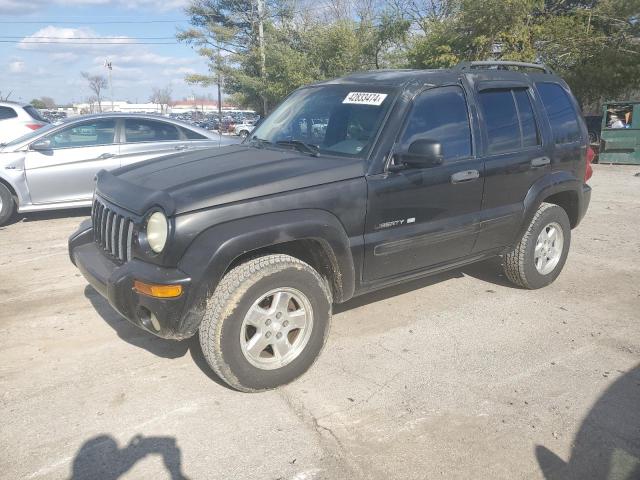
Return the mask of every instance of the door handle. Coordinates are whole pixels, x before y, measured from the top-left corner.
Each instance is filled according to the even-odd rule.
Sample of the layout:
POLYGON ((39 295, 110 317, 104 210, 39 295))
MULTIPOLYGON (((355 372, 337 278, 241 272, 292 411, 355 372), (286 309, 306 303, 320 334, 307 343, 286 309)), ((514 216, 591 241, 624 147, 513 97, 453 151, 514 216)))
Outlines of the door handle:
POLYGON ((472 181, 478 179, 480 175, 478 170, 468 170, 464 171, 458 172, 451 175, 451 183, 453 184, 467 182, 472 181))
POLYGON ((534 159, 530 161, 530 163, 532 167, 536 168, 537 167, 542 167, 550 164, 551 162, 550 158, 546 157, 539 157, 534 159))
POLYGON ((115 154, 111 153, 103 153, 97 158, 100 159, 108 159, 116 156, 115 154))
POLYGON ((188 148, 188 146, 184 145, 179 145, 174 147, 175 150, 184 150, 188 148))

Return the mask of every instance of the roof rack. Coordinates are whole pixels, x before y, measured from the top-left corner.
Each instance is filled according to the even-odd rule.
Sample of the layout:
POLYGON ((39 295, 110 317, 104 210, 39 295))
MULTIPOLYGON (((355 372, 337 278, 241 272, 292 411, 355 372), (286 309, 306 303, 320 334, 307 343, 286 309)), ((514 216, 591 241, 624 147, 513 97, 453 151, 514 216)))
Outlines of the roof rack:
POLYGON ((544 73, 553 74, 553 71, 545 65, 540 63, 532 63, 512 61, 464 61, 456 65, 454 69, 459 70, 490 69, 495 68, 493 69, 504 70, 509 70, 509 67, 516 67, 520 69, 524 69, 526 68, 540 70, 544 73))

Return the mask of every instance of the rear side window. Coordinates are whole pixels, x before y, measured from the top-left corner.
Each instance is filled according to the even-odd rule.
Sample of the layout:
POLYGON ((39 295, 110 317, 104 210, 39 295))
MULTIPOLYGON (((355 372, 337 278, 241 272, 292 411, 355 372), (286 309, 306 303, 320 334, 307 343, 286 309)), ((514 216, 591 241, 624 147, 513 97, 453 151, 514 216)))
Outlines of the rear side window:
POLYGON ((480 92, 479 99, 483 114, 488 140, 488 153, 493 154, 515 151, 519 149, 540 145, 540 140, 536 120, 529 95, 526 89, 500 89, 480 92))
POLYGON ((517 112, 511 90, 488 90, 480 93, 479 98, 485 122, 488 139, 488 152, 492 154, 504 152, 511 152, 521 148, 521 140, 517 112))
POLYGON ((537 125, 531 102, 529 95, 525 89, 518 89, 513 92, 516 101, 522 133, 522 143, 523 147, 535 146, 539 144, 539 138, 537 125))
POLYGON ((466 100, 462 88, 451 86, 431 89, 420 94, 415 101, 401 139, 401 145, 406 149, 414 141, 420 139, 428 139, 441 143, 444 162, 469 157, 471 157, 471 134, 466 100))
POLYGON ((150 120, 140 119, 125 119, 125 130, 126 142, 131 143, 147 142, 168 141, 179 140, 179 133, 177 127, 168 123, 150 120))
POLYGON ((33 119, 44 122, 48 122, 40 113, 36 108, 30 105, 24 107, 24 109, 33 119))
POLYGON ((201 134, 187 128, 182 127, 181 129, 186 137, 187 138, 191 140, 199 140, 206 139, 208 138, 201 134))
POLYGON ((549 119, 555 144, 571 143, 580 139, 580 129, 576 113, 566 91, 560 85, 552 83, 537 83, 536 86, 549 119))
POLYGON ((16 111, 12 108, 8 107, 0 106, 0 120, 3 120, 17 117, 17 115, 16 111))

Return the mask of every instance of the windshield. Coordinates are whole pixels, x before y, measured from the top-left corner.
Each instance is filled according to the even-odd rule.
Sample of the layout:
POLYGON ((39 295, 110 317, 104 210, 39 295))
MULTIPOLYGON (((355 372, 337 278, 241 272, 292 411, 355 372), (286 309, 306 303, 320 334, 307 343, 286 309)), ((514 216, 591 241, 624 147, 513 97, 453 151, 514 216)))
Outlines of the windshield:
POLYGON ((298 90, 286 99, 253 133, 250 138, 256 142, 294 146, 306 145, 308 151, 354 157, 364 157, 368 152, 392 100, 394 90, 364 85, 322 85, 298 90))
POLYGON ((48 124, 36 130, 30 132, 9 142, 2 144, 4 146, 13 146, 27 141, 37 136, 58 126, 53 124, 48 124))

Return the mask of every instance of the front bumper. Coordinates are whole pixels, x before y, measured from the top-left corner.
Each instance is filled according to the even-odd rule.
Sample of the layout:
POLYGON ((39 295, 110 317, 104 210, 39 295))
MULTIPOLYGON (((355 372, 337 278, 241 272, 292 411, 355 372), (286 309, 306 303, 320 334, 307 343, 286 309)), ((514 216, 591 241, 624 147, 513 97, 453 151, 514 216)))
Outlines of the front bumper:
POLYGON ((191 279, 188 275, 178 269, 159 267, 136 259, 120 264, 110 258, 93 240, 93 232, 90 221, 80 226, 79 230, 69 238, 69 254, 72 261, 91 285, 108 301, 111 306, 132 323, 162 338, 175 339, 183 339, 192 336, 195 332, 193 325, 199 325, 199 319, 194 321, 193 316, 202 315, 203 311, 193 299, 191 279), (182 284, 182 294, 175 298, 157 298, 138 293, 133 288, 134 280, 157 284, 182 284))

